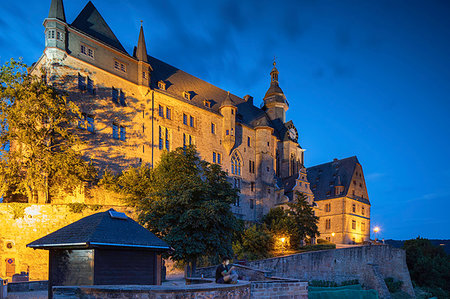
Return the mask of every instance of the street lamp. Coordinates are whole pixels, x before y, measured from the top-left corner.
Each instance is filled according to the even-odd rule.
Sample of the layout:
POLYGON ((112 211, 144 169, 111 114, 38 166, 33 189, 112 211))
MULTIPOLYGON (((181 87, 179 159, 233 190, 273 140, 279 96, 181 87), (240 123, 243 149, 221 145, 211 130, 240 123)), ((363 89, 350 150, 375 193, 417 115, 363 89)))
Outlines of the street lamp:
POLYGON ((373 232, 374 230, 375 237, 375 241, 377 241, 377 235, 380 230, 380 229, 377 225, 375 228, 374 226, 373 232))
POLYGON ((282 243, 282 253, 284 253, 284 246, 285 238, 283 237, 280 239, 282 243))

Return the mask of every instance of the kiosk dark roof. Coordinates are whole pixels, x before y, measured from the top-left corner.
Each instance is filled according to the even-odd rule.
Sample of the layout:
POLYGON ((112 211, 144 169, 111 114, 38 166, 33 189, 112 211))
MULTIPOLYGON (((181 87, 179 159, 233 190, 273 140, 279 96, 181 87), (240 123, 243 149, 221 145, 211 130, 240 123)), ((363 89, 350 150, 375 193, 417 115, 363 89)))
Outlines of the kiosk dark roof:
POLYGON ((169 250, 170 246, 165 242, 124 214, 118 212, 111 208, 110 210, 90 215, 62 228, 27 245, 27 247, 38 249, 71 248, 78 248, 115 247, 131 247, 140 248, 146 250, 153 250, 162 251, 169 250))

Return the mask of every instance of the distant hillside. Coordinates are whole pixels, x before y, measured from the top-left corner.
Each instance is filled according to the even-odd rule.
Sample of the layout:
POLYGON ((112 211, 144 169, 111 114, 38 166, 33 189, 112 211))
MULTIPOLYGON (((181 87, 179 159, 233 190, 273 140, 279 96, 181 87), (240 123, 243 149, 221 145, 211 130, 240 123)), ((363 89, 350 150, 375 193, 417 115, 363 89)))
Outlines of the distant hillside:
MULTIPOLYGON (((443 247, 445 252, 448 254, 450 254, 450 240, 442 240, 430 239, 430 242, 434 245, 443 247)), ((390 240, 385 240, 385 243, 397 248, 402 248, 404 243, 404 240, 394 240, 388 239, 390 240)))

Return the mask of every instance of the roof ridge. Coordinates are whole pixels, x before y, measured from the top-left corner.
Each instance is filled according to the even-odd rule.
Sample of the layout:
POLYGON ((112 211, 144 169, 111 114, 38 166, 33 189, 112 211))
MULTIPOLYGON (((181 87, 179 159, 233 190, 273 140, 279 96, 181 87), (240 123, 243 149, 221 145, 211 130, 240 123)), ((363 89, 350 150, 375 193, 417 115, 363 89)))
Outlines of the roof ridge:
MULTIPOLYGON (((333 160, 334 161, 327 162, 312 166, 306 168, 309 169, 321 166, 328 164, 330 164, 335 162, 337 162, 333 160)), ((336 161, 341 161, 347 160, 352 158, 356 158, 356 160, 359 164, 359 162, 356 155, 352 156, 345 158, 339 159, 336 161)))

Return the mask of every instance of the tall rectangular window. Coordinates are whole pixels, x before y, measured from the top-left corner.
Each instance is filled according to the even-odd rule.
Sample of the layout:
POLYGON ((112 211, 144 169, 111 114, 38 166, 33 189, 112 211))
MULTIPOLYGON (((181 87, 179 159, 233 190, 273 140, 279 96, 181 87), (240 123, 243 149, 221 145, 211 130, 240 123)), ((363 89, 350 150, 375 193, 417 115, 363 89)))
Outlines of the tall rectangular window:
POLYGON ((167 151, 170 151, 170 144, 169 135, 169 131, 166 127, 165 129, 165 147, 167 151))
POLYGON ((356 213, 356 205, 354 204, 352 204, 352 212, 355 213, 356 213))
POLYGON ((186 114, 183 114, 183 124, 186 125, 188 124, 188 118, 186 114))
POLYGON ((125 101, 125 94, 121 89, 120 91, 120 104, 123 106, 125 106, 126 102, 125 101))
POLYGON ((229 135, 229 130, 226 130, 226 135, 229 135))
POLYGON ((326 228, 327 230, 331 229, 331 219, 326 219, 326 228))
POLYGON ((112 90, 112 100, 114 103, 118 103, 118 91, 117 89, 113 87, 112 90))
POLYGON ((94 122, 94 118, 92 116, 88 116, 86 117, 87 125, 87 129, 89 132, 93 132, 95 131, 94 122))
POLYGON ((213 123, 211 123, 211 133, 214 134, 215 134, 216 130, 215 128, 215 124, 213 123))
POLYGON ((216 163, 216 152, 213 152, 213 163, 216 163))
POLYGON ((88 92, 93 94, 94 92, 93 80, 89 77, 87 77, 87 90, 88 92))
POLYGON ((120 126, 120 140, 125 141, 126 141, 126 128, 124 126, 120 126))
POLYGON ((114 139, 119 139, 119 126, 115 124, 113 124, 113 128, 112 135, 114 139))
POLYGON ((355 230, 356 230, 356 221, 354 220, 352 220, 352 229, 355 230))
POLYGON ((194 127, 194 117, 192 116, 190 116, 190 126, 193 127, 194 127))
POLYGON ((365 223, 363 222, 361 222, 361 231, 364 232, 365 232, 365 223))
POLYGON ((247 146, 250 147, 251 147, 251 139, 249 136, 247 139, 247 146))
POLYGON ((362 207, 361 212, 362 215, 365 215, 365 207, 362 207))
POLYGON ((162 128, 163 127, 159 126, 159 150, 162 150, 163 148, 163 135, 162 128))
POLYGON ((163 106, 159 105, 159 116, 163 118, 164 118, 164 110, 163 106))
POLYGON ((171 108, 167 107, 166 108, 166 118, 168 119, 172 119, 171 110, 171 108))
POLYGON ((186 135, 187 134, 183 133, 183 146, 185 149, 187 144, 186 143, 186 135))
POLYGON ((78 75, 78 89, 83 90, 87 89, 86 88, 85 77, 79 74, 78 75))
POLYGON ((251 191, 254 192, 255 190, 255 182, 251 182, 251 191))
POLYGON ((254 199, 250 199, 250 209, 254 209, 254 199))
POLYGON ((217 160, 218 162, 216 163, 221 164, 221 154, 219 153, 217 153, 217 160))

